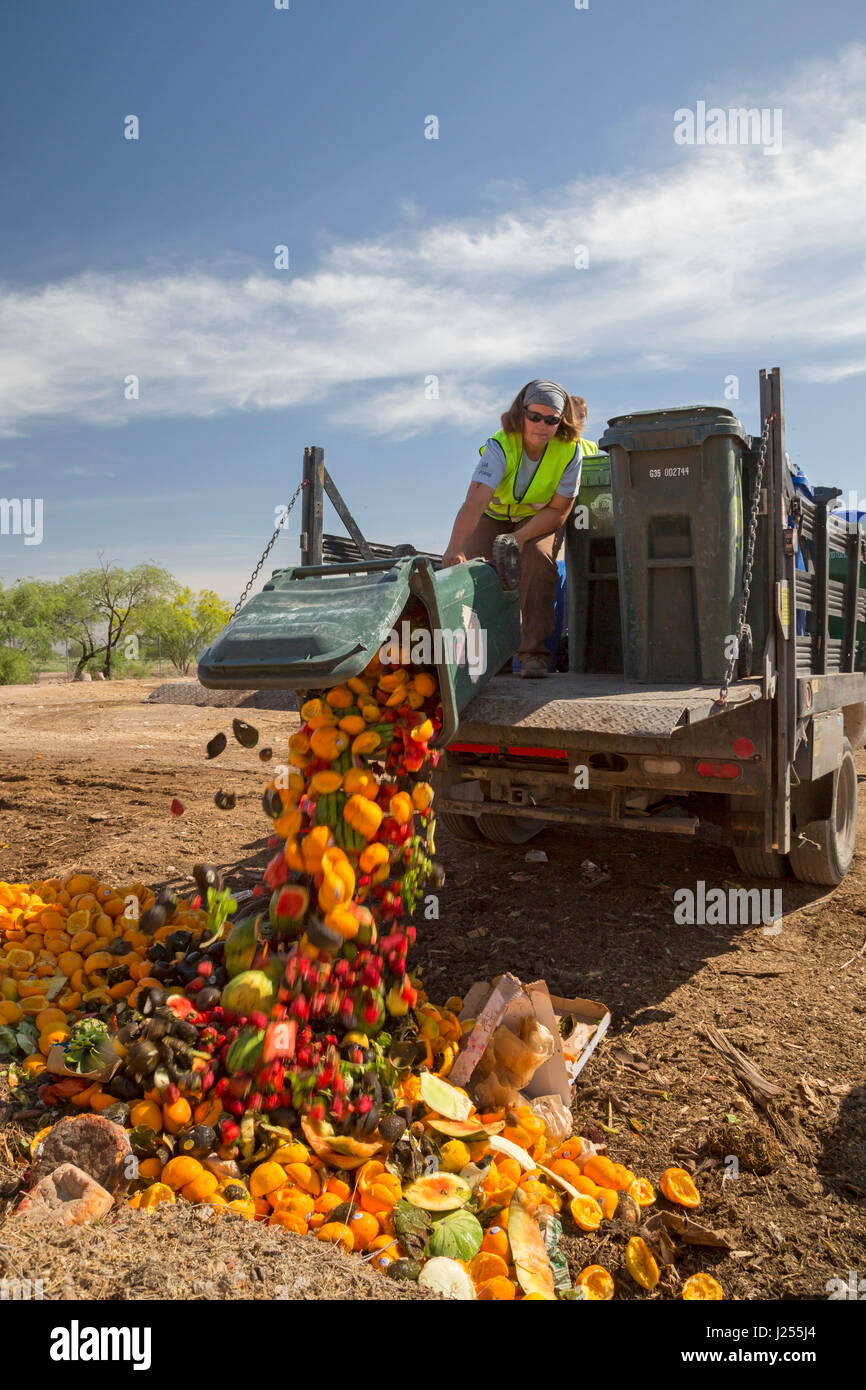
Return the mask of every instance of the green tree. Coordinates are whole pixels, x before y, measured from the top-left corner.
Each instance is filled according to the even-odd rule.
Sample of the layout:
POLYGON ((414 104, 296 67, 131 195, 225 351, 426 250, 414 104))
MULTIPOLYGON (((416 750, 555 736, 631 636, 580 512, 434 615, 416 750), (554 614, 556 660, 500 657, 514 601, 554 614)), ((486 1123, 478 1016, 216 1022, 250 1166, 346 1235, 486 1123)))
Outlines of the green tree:
POLYGON ((178 589, 171 598, 151 605, 147 615, 147 634, 161 637, 163 652, 180 673, 186 674, 198 654, 211 642, 227 623, 232 611, 231 606, 220 598, 213 590, 205 589, 196 594, 188 586, 178 589))
POLYGON ((125 570, 112 562, 107 564, 101 559, 97 568, 77 573, 60 582, 61 597, 58 604, 57 629, 64 637, 80 646, 75 673, 77 678, 92 659, 101 653, 105 677, 110 680, 112 658, 125 636, 134 635, 145 623, 153 607, 172 593, 176 585, 170 573, 162 567, 147 563, 125 570))
POLYGON ((58 636, 58 614, 63 601, 58 583, 28 579, 19 579, 6 588, 0 580, 0 645, 23 653, 34 661, 41 662, 47 659, 58 636))

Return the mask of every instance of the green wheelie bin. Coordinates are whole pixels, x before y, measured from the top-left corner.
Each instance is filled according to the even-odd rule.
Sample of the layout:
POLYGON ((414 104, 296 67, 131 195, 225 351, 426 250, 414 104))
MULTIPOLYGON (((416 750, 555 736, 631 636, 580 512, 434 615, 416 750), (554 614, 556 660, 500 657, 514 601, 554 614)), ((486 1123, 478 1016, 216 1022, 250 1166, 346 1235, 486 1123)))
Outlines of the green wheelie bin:
POLYGON ((694 407, 628 414, 611 419, 599 445, 611 458, 613 513, 619 572, 624 676, 639 683, 670 683, 720 684, 728 663, 729 639, 736 633, 742 582, 743 544, 743 458, 750 450, 750 438, 730 409, 709 406, 694 407))
POLYGON ((279 569, 198 658, 198 678, 206 688, 325 690, 361 673, 385 643, 409 650, 413 663, 437 670, 443 711, 443 728, 434 743, 441 748, 454 738, 462 709, 519 647, 521 628, 519 596, 487 561, 475 560, 437 571, 425 557, 413 556, 339 565, 279 569), (429 651, 412 635, 414 623, 430 629, 429 651))

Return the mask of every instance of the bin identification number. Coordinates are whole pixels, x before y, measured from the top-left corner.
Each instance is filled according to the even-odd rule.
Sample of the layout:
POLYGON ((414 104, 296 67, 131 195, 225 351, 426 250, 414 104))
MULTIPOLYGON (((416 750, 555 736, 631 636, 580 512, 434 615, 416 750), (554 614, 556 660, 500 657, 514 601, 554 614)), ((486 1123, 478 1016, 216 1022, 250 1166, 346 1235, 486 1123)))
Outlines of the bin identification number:
POLYGON ((690 469, 689 466, 678 466, 661 469, 662 468, 651 468, 648 470, 650 478, 689 476, 690 469))

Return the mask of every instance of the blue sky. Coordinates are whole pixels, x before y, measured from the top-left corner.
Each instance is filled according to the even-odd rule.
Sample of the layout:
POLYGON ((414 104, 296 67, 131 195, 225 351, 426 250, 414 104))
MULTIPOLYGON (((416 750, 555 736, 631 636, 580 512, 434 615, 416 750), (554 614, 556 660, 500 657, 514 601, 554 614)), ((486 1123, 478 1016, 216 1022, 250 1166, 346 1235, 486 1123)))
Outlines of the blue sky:
MULTIPOLYGON (((861 0, 816 6, 797 0, 733 0, 724 6, 603 0, 484 4, 290 0, 288 11, 267 0, 187 0, 61 5, 8 0, 0 18, 0 160, 5 198, 0 228, 0 496, 44 498, 44 542, 0 534, 0 577, 57 577, 105 558, 164 563, 183 581, 235 599, 270 533, 275 508, 295 489, 304 445, 315 442, 368 536, 443 549, 480 445, 523 381, 550 375, 588 398, 593 439, 614 413, 699 402, 732 404, 749 431, 757 431, 757 369, 781 364, 786 375, 789 450, 812 480, 866 493, 861 441, 866 344, 866 16, 861 0), (706 106, 781 109, 783 148, 675 144, 675 111, 706 106), (139 117, 139 140, 122 138, 127 115, 139 117), (274 268, 275 246, 289 246, 289 270, 274 268), (725 378, 739 377, 739 400, 724 401, 725 378), (124 378, 139 377, 139 400, 124 399, 124 378), (439 119, 438 140, 424 138, 429 115, 439 119), (586 246, 590 264, 576 268, 575 246, 586 246), (438 378, 438 399, 425 398, 427 378, 438 378)), ((296 519, 274 552, 275 564, 296 560, 296 519)))

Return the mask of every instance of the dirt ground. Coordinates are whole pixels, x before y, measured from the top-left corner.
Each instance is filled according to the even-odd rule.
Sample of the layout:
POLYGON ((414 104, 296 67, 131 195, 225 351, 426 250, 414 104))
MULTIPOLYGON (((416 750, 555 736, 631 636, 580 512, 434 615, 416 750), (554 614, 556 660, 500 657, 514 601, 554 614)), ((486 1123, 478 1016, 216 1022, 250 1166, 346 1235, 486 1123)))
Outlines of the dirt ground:
MULTIPOLYGON (((602 1000, 612 1011, 612 1027, 580 1078, 575 1101, 577 1127, 654 1184, 670 1163, 694 1170, 703 1201, 695 1219, 723 1236, 728 1249, 682 1244, 653 1297, 676 1297, 679 1279, 700 1268, 713 1272, 734 1299, 825 1299, 828 1281, 864 1269, 866 1237, 866 990, 866 863, 866 753, 860 751, 861 827, 853 870, 836 891, 784 881, 782 928, 676 926, 672 896, 677 887, 763 886, 742 877, 728 851, 710 844, 623 833, 545 832, 526 847, 464 844, 440 830, 437 848, 449 876, 439 898, 439 921, 419 921, 416 953, 431 999, 462 993, 475 980, 510 970, 526 980, 545 978, 553 994, 602 1000), (714 1026, 780 1091, 765 1113, 700 1030, 714 1026), (758 1132, 771 1140, 770 1172, 748 1171, 758 1132), (608 878, 593 885, 579 867, 585 858, 603 866, 608 878), (547 862, 526 862, 527 850, 545 850, 547 862)), ((252 886, 268 858, 260 796, 266 778, 258 756, 233 742, 216 762, 207 763, 203 745, 238 711, 142 702, 159 681, 5 688, 0 706, 0 879, 24 881, 81 868, 115 882, 134 880, 186 889, 194 862, 220 863, 234 888, 252 886), (212 799, 219 788, 236 792, 236 809, 220 813, 212 799), (170 815, 173 796, 186 805, 182 817, 170 815)), ((598 1261, 615 1274, 618 1297, 647 1297, 624 1274, 622 1250, 630 1230, 615 1221, 565 1243, 573 1272, 598 1261)), ((279 757, 298 716, 283 712, 245 712, 279 757)), ((261 1258, 246 1251, 247 1232, 238 1230, 235 1254, 243 1269, 261 1258)), ((344 1285, 334 1264, 335 1296, 363 1297, 362 1288, 344 1285)), ((190 1268, 187 1281, 212 1298, 208 1275, 190 1268)), ((144 1291, 120 1294, 107 1274, 106 1297, 164 1296, 144 1291)), ((257 1276, 246 1274, 242 1296, 250 1296, 257 1276)), ((189 1250, 189 1261, 201 1260, 200 1240, 189 1250)))

